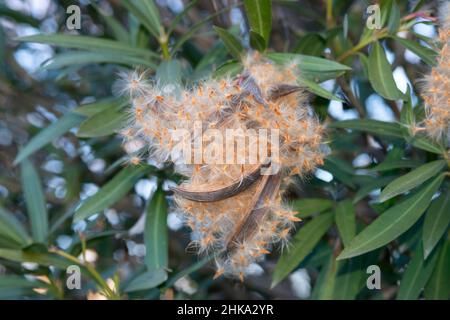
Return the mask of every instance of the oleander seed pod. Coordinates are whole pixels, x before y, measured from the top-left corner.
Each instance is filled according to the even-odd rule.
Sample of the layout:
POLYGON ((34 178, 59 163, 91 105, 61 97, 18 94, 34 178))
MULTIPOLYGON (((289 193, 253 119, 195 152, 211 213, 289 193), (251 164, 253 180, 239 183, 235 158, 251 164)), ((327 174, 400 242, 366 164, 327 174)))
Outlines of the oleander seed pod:
MULTIPOLYGON (((256 54, 250 54, 244 61, 244 72, 234 78, 204 80, 191 88, 160 87, 157 83, 145 80, 142 86, 134 82, 127 86, 132 104, 129 125, 125 130, 127 138, 140 139, 146 142, 149 150, 149 156, 163 162, 172 161, 176 170, 188 178, 180 185, 173 188, 175 203, 186 224, 192 231, 192 245, 201 254, 214 254, 217 267, 216 277, 223 274, 243 279, 252 263, 264 257, 278 243, 286 244, 291 230, 298 219, 293 211, 282 204, 282 192, 289 177, 293 175, 305 176, 323 162, 322 142, 324 129, 308 105, 306 92, 297 83, 296 62, 283 66, 276 65, 256 54), (230 131, 244 142, 244 147, 235 141, 231 144, 225 138, 230 131), (180 147, 180 141, 174 138, 174 131, 183 133, 183 146, 191 147, 190 152, 180 147)), ((130 79, 143 79, 140 75, 133 74, 130 79)))
POLYGON ((424 121, 425 130, 431 138, 438 141, 446 137, 450 140, 450 2, 444 2, 440 9, 440 20, 439 39, 442 46, 437 58, 437 64, 432 69, 430 73, 424 78, 424 88, 422 95, 425 103, 426 117, 424 121))

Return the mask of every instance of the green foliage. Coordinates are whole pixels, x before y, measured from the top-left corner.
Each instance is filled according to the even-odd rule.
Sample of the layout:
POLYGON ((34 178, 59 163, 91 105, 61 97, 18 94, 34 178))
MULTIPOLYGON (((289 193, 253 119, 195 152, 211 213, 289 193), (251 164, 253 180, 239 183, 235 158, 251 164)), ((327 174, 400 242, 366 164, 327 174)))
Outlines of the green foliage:
MULTIPOLYGON (((296 231, 282 251, 274 249, 261 264, 267 284, 255 286, 243 281, 242 290, 251 298, 255 290, 266 298, 278 298, 276 290, 286 290, 286 296, 295 297, 286 284, 293 272, 304 267, 311 276, 311 299, 374 299, 390 293, 390 299, 448 299, 450 295, 450 167, 448 140, 433 141, 419 128, 425 117, 424 101, 420 98, 421 86, 415 86, 436 62, 440 43, 419 33, 412 27, 418 23, 415 16, 426 17, 432 7, 422 0, 413 8, 405 1, 381 1, 381 29, 372 30, 362 25, 364 6, 356 6, 357 2, 327 1, 328 7, 315 4, 310 7, 294 1, 244 0, 238 7, 245 16, 246 28, 232 27, 228 18, 232 5, 209 10, 194 0, 175 13, 151 0, 108 1, 112 15, 103 1, 81 7, 88 23, 77 33, 68 33, 60 20, 59 33, 34 35, 14 38, 0 26, 0 54, 3 63, 0 73, 2 103, 0 129, 14 123, 14 143, 1 151, 0 172, 0 200, 0 271, 0 298, 40 298, 34 288, 45 288, 45 298, 85 298, 92 289, 110 299, 155 298, 175 292, 175 298, 201 298, 226 297, 235 280, 221 278, 214 281, 211 265, 214 255, 199 259, 190 252, 188 229, 171 227, 174 203, 167 185, 181 180, 169 165, 157 163, 133 165, 124 151, 132 141, 123 141, 117 134, 129 120, 127 99, 117 98, 111 90, 118 71, 146 68, 155 83, 192 86, 202 78, 235 76, 243 71, 242 60, 250 50, 257 51, 276 64, 294 63, 299 75, 298 84, 310 92, 310 104, 326 127, 325 136, 330 152, 321 168, 332 175, 326 182, 317 174, 303 179, 294 178, 283 197, 303 221, 296 223, 296 231), (31 75, 14 58, 17 50, 29 50, 31 42, 53 47, 55 53, 31 75), (66 267, 74 264, 80 267, 83 277, 83 289, 76 293, 65 289, 66 267), (365 289, 368 265, 382 265, 382 292, 365 289), (399 66, 405 69, 410 85, 404 94, 393 75, 393 69, 399 66), (188 293, 175 284, 180 278, 194 284, 195 294, 188 293), (375 108, 384 105, 392 116, 389 121, 382 121, 375 108), (406 48, 420 57, 421 63, 410 62, 403 53, 406 48), (61 162, 63 169, 52 171, 45 165, 52 161, 61 162), (287 10, 294 12, 296 20, 276 15, 287 10), (138 190, 141 183, 153 185, 155 192, 138 190), (85 258, 94 251, 98 257, 94 264, 85 258), (41 128, 33 127, 33 116, 42 120, 41 128), (341 116, 331 110, 333 105, 341 105, 341 116), (87 190, 94 185, 100 189, 93 195, 87 190), (125 278, 120 271, 125 264, 129 272, 125 278), (29 262, 38 265, 32 270, 24 269, 29 262), (377 97, 377 106, 370 102, 369 97, 377 97), (71 244, 63 246, 60 239, 65 239, 71 244), (55 180, 65 182, 56 188, 55 180), (359 156, 368 160, 360 165, 359 156), (394 64, 387 61, 393 54, 394 64)), ((43 21, 1 4, 0 14, 12 22, 43 29, 43 21)), ((134 152, 139 161, 141 149, 134 152)))

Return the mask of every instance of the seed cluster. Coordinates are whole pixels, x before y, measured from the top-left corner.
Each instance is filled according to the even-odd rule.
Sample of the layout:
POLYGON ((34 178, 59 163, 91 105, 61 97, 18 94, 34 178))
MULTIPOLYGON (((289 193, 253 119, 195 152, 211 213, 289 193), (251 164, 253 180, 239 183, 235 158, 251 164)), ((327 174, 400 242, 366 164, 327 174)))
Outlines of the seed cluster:
MULTIPOLYGON (((124 130, 124 136, 129 139, 140 139, 148 144, 150 157, 162 162, 169 161, 174 163, 177 171, 188 178, 174 190, 176 204, 186 224, 192 231, 192 246, 202 253, 215 255, 217 270, 216 276, 223 274, 237 277, 242 280, 251 264, 270 252, 273 245, 278 242, 286 243, 294 223, 299 220, 295 213, 283 205, 281 191, 289 177, 296 174, 304 176, 323 163, 322 140, 323 128, 308 105, 305 91, 297 85, 297 63, 279 66, 253 53, 245 59, 243 73, 233 78, 204 80, 192 88, 182 88, 171 85, 162 86, 146 79, 145 75, 135 72, 122 78, 122 85, 131 97, 132 107, 129 127, 124 130), (172 133, 177 129, 182 129, 189 133, 189 144, 193 146, 199 129, 195 124, 201 122, 200 134, 206 135, 209 130, 215 130, 225 137, 227 129, 239 130, 249 144, 265 145, 268 149, 267 156, 258 155, 253 163, 230 163, 225 161, 207 162, 203 157, 212 150, 224 150, 225 142, 220 139, 203 139, 200 161, 193 159, 187 163, 186 158, 178 149, 172 133), (251 134, 260 129, 277 129, 279 133, 275 142, 271 137, 251 134), (269 167, 279 169, 266 176, 262 170, 269 167)), ((237 146, 232 146, 236 154, 243 153, 244 157, 252 156, 250 147, 243 150, 237 146)), ((218 151, 216 155, 223 160, 218 151)))
POLYGON ((422 96, 425 102, 426 110, 425 128, 429 136, 435 140, 440 140, 446 136, 450 141, 450 3, 446 2, 441 8, 441 27, 439 31, 439 38, 442 46, 437 59, 437 65, 433 67, 430 74, 425 77, 425 86, 422 96))

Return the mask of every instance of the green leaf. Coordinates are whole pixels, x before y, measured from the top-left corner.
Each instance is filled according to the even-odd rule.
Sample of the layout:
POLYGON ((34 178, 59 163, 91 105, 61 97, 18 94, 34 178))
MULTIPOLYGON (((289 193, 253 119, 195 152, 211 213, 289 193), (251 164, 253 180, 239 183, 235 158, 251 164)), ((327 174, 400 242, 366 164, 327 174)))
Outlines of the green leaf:
POLYGON ((236 75, 240 72, 241 72, 243 68, 242 64, 234 60, 229 60, 220 66, 214 71, 213 76, 215 78, 221 78, 226 76, 230 76, 231 77, 236 75))
POLYGON ((427 47, 422 46, 422 45, 415 41, 395 36, 391 37, 393 38, 402 45, 421 58, 426 64, 430 66, 435 66, 436 62, 437 53, 433 50, 427 47))
POLYGON ((209 262, 213 260, 215 256, 214 255, 210 255, 205 257, 193 264, 187 268, 183 269, 179 272, 170 277, 164 286, 165 288, 169 288, 174 285, 176 281, 198 270, 204 266, 209 262))
POLYGON ((82 105, 71 110, 74 113, 85 116, 86 117, 91 117, 94 115, 118 105, 122 103, 120 99, 112 98, 107 98, 91 103, 82 105))
POLYGON ((230 10, 231 6, 229 7, 225 7, 224 9, 216 11, 214 14, 210 15, 204 19, 189 28, 187 32, 182 35, 173 46, 172 51, 174 53, 178 51, 183 45, 183 44, 191 38, 194 34, 198 32, 199 29, 203 27, 204 23, 205 24, 211 20, 215 17, 222 14, 227 11, 230 10))
POLYGON ((272 26, 272 7, 271 0, 244 0, 244 4, 249 22, 251 30, 260 35, 265 39, 266 47, 269 42, 270 34, 272 26))
POLYGON ((81 115, 79 115, 72 113, 67 113, 55 122, 49 126, 42 130, 36 135, 32 138, 24 148, 20 150, 14 161, 14 164, 18 164, 26 158, 44 146, 60 136, 64 134, 74 127, 81 123, 85 117, 81 115))
POLYGON ((438 257, 436 249, 428 259, 424 259, 423 254, 423 248, 421 240, 419 241, 413 256, 406 269, 402 278, 397 295, 397 300, 413 300, 418 298, 420 293, 422 289, 425 285, 430 277, 432 273, 438 257))
POLYGON ((288 250, 284 251, 276 264, 273 276, 272 287, 276 286, 280 282, 293 271, 314 248, 322 237, 331 226, 333 222, 333 213, 326 213, 313 218, 310 222, 306 223, 294 236, 291 242, 291 245, 288 250))
POLYGON ((421 163, 421 162, 413 160, 400 159, 398 160, 386 160, 379 164, 369 169, 370 171, 379 172, 387 171, 396 169, 405 168, 417 168, 421 163))
POLYGON ((448 227, 450 223, 450 190, 446 189, 448 190, 443 191, 439 198, 433 201, 429 208, 424 220, 422 237, 423 241, 424 257, 427 258, 442 236, 446 232, 448 227))
POLYGON ((353 130, 362 131, 377 135, 391 137, 399 138, 403 138, 403 136, 401 128, 398 124, 394 123, 370 119, 356 119, 354 120, 346 120, 330 123, 328 126, 331 128, 344 128, 353 130))
POLYGON ((339 271, 336 276, 335 283, 335 289, 333 295, 333 299, 343 300, 347 300, 354 299, 358 293, 362 288, 364 284, 364 279, 366 275, 362 261, 361 257, 349 259, 341 262, 339 271))
POLYGON ((327 256, 327 261, 322 267, 316 279, 310 298, 312 300, 317 300, 320 298, 322 289, 325 285, 325 281, 330 270, 331 267, 332 269, 332 264, 336 262, 332 259, 330 259, 330 256, 327 256))
POLYGON ((46 288, 50 285, 42 281, 29 280, 22 276, 14 275, 2 275, 0 278, 0 289, 7 289, 28 288, 46 288))
POLYGON ((272 61, 281 64, 288 64, 294 62, 298 65, 299 70, 302 77, 318 82, 322 82, 340 76, 346 71, 352 70, 347 66, 334 61, 317 57, 299 54, 287 53, 269 53, 265 55, 272 61))
POLYGON ((412 137, 406 139, 408 143, 409 143, 415 147, 426 151, 438 154, 443 154, 441 153, 445 152, 445 148, 437 144, 433 141, 432 141, 425 136, 420 134, 417 134, 412 137))
POLYGON ((388 22, 387 26, 389 34, 394 34, 398 31, 400 24, 400 10, 395 0, 394 0, 390 3, 392 3, 389 14, 388 22))
POLYGON ((179 60, 171 60, 169 61, 165 61, 160 64, 156 72, 156 77, 160 85, 164 86, 168 84, 181 84, 182 70, 181 65, 179 60))
POLYGON ((266 48, 266 46, 264 38, 259 34, 253 31, 250 31, 250 44, 252 48, 261 52, 263 52, 266 48))
POLYGON ((113 40, 78 35, 56 34, 47 35, 39 34, 35 35, 17 38, 16 40, 24 42, 32 42, 43 43, 68 48, 75 48, 89 51, 102 52, 109 54, 112 52, 119 54, 142 57, 145 58, 159 58, 158 55, 148 50, 132 47, 113 40))
POLYGON ((31 243, 30 238, 25 230, 19 221, 15 217, 12 213, 8 212, 7 210, 0 206, 0 238, 4 238, 12 241, 16 246, 23 247, 31 243))
POLYGON ((429 183, 414 192, 401 202, 387 210, 354 238, 338 257, 338 259, 345 259, 357 256, 381 247, 395 239, 407 230, 417 221, 427 208, 433 196, 438 189, 444 179, 444 175, 440 175, 429 183))
POLYGON ((367 183, 363 185, 362 186, 355 195, 353 201, 354 205, 355 204, 362 199, 367 196, 370 192, 374 190, 382 187, 386 185, 396 178, 396 176, 386 176, 384 177, 379 177, 374 180, 374 181, 367 183))
POLYGON ((346 185, 351 188, 355 188, 353 168, 343 161, 337 158, 328 155, 324 162, 323 169, 324 169, 332 173, 333 177, 346 185))
POLYGON ((100 7, 95 3, 92 2, 90 3, 101 16, 105 22, 106 24, 112 32, 115 38, 119 41, 125 44, 129 44, 131 41, 130 36, 129 38, 128 32, 122 25, 114 16, 107 13, 100 7))
POLYGON ((21 163, 21 182, 26 204, 28 214, 30 221, 33 238, 34 242, 46 243, 48 232, 48 217, 45 199, 38 173, 29 159, 24 159, 21 163))
POLYGON ((326 43, 322 36, 318 34, 306 34, 306 35, 302 37, 297 45, 294 50, 295 53, 314 56, 320 56, 324 50, 326 46, 326 43))
POLYGON ((167 272, 163 269, 159 269, 155 270, 147 271, 139 275, 130 282, 125 288, 125 292, 130 292, 143 290, 147 290, 155 287, 166 281, 168 277, 167 272))
POLYGON ((403 104, 400 116, 400 121, 404 126, 405 124, 407 130, 404 130, 405 134, 410 135, 411 135, 411 127, 414 125, 415 121, 415 117, 412 104, 411 89, 408 85, 408 87, 407 91, 405 95, 406 98, 404 104, 403 104))
POLYGON ((434 299, 447 300, 450 295, 450 242, 447 238, 442 246, 440 250, 436 264, 432 274, 428 282, 425 287, 425 291, 424 292, 426 299, 434 299))
POLYGON ((155 193, 147 208, 144 236, 144 241, 146 248, 146 253, 145 262, 148 270, 166 269, 168 266, 168 241, 167 218, 167 203, 163 189, 160 186, 155 193))
POLYGON ((145 28, 157 39, 160 37, 162 29, 159 12, 157 8, 152 0, 125 0, 121 2, 126 8, 130 12, 134 15, 145 28))
POLYGON ((95 114, 84 121, 80 125, 76 135, 79 137, 97 137, 109 135, 117 132, 121 130, 125 125, 128 118, 127 112, 123 111, 124 103, 119 103, 113 105, 109 108, 95 114))
POLYGON ((143 165, 141 166, 130 166, 123 169, 109 181, 94 195, 86 199, 76 211, 74 217, 74 221, 79 221, 99 212, 110 206, 125 196, 128 192, 140 178, 151 170, 151 167, 143 165))
POLYGON ((369 55, 369 63, 368 65, 369 79, 372 86, 376 92, 386 99, 395 100, 403 98, 403 94, 399 90, 396 85, 390 65, 386 57, 383 47, 377 42, 373 46, 373 47, 369 55))
POLYGON ((335 215, 336 224, 343 243, 346 248, 350 242, 356 234, 356 214, 354 206, 350 200, 345 200, 340 202, 339 202, 336 208, 335 215))
POLYGON ((299 77, 298 80, 299 83, 307 88, 308 90, 317 95, 330 100, 334 100, 338 101, 343 102, 342 100, 316 83, 313 81, 305 78, 299 77))
POLYGON ((42 253, 26 252, 21 250, 7 249, 0 248, 0 257, 7 260, 20 263, 27 262, 33 262, 43 266, 54 266, 61 269, 65 269, 69 266, 74 264, 73 262, 56 255, 52 253, 42 253))
POLYGON ((298 217, 303 218, 308 217, 314 214, 322 212, 329 209, 333 207, 333 201, 328 199, 320 198, 309 198, 307 199, 298 199, 293 201, 292 204, 293 209, 299 212, 297 215, 298 217))
POLYGON ((335 257, 332 255, 330 255, 328 265, 321 271, 325 273, 320 289, 317 295, 317 299, 322 300, 332 300, 335 289, 336 278, 337 272, 339 268, 340 262, 335 260, 335 257))
POLYGON ((233 57, 237 59, 238 60, 240 60, 244 49, 238 39, 232 34, 225 29, 215 26, 214 25, 214 29, 224 43, 227 49, 233 57))
POLYGON ((446 164, 445 160, 436 160, 423 165, 416 169, 415 169, 392 182, 383 189, 380 195, 379 200, 381 203, 396 196, 412 189, 420 185, 424 182, 433 177, 443 169, 446 164))
POLYGON ((155 30, 159 32, 162 28, 162 24, 160 14, 158 9, 153 0, 135 0, 135 4, 136 2, 140 7, 144 9, 143 11, 147 17, 148 20, 155 30))
POLYGON ((198 0, 193 0, 187 5, 185 5, 183 11, 176 15, 176 17, 171 21, 170 25, 167 30, 167 34, 170 35, 179 23, 184 16, 197 4, 198 0))
POLYGON ((43 70, 50 70, 79 65, 83 65, 103 63, 107 63, 123 65, 132 67, 143 66, 153 69, 156 69, 156 65, 149 60, 138 57, 113 53, 80 51, 72 51, 55 55, 39 68, 43 70))
POLYGON ((5 5, 4 4, 4 0, 0 5, 0 16, 4 17, 8 17, 14 20, 19 23, 29 24, 30 25, 38 29, 40 25, 40 21, 18 10, 15 10, 10 8, 5 5))
POLYGON ((10 261, 22 263, 23 262, 33 262, 45 267, 54 266, 61 269, 65 269, 74 263, 54 254, 50 253, 42 253, 28 252, 20 250, 6 249, 0 249, 0 258, 2 258, 10 261))

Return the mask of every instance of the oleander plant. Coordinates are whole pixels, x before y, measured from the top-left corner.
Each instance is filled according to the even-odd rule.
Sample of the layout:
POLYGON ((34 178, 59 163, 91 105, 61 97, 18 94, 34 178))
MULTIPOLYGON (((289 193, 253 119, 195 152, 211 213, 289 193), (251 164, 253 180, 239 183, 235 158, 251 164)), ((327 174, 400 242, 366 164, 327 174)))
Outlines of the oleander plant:
POLYGON ((54 0, 1 0, 0 11, 0 299, 303 299, 344 300, 355 299, 448 300, 450 295, 450 5, 449 1, 397 0, 219 0, 100 0, 78 1, 54 0), (228 145, 229 131, 245 142, 228 145))

